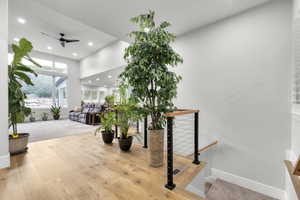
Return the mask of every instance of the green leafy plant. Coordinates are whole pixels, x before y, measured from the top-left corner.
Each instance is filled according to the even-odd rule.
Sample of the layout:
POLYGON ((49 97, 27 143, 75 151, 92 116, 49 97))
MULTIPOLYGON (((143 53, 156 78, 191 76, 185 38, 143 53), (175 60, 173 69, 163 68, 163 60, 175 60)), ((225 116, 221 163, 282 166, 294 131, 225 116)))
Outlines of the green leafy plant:
POLYGON ((114 105, 115 99, 114 95, 109 95, 105 97, 105 103, 108 107, 112 107, 114 105))
POLYGON ((141 113, 138 106, 136 102, 129 93, 128 90, 128 86, 126 85, 122 85, 119 89, 119 91, 120 95, 118 103, 119 102, 115 107, 116 112, 117 110, 117 120, 116 124, 120 127, 121 137, 121 139, 125 139, 129 137, 128 130, 129 132, 130 124, 131 122, 140 120, 141 118, 141 113))
POLYGON ((17 128, 17 123, 22 123, 27 116, 31 113, 31 109, 25 106, 26 94, 22 90, 23 85, 29 85, 33 86, 34 85, 29 76, 29 74, 34 74, 32 75, 37 76, 36 72, 29 67, 23 64, 22 61, 24 59, 36 66, 42 67, 32 59, 29 55, 33 48, 32 44, 23 37, 19 42, 19 44, 12 44, 12 49, 14 56, 11 64, 8 65, 8 77, 9 81, 8 85, 9 99, 9 126, 12 126, 13 130, 12 137, 16 138, 19 136, 17 128))
POLYGON ((111 133, 113 132, 113 128, 112 128, 116 123, 116 114, 112 111, 106 111, 101 114, 101 125, 100 127, 96 129, 95 134, 101 131, 105 132, 106 133, 111 133))
POLYGON ((56 105, 52 105, 50 109, 50 110, 52 114, 54 119, 59 119, 61 110, 61 107, 55 104, 56 105))
POLYGON ((139 26, 139 30, 131 32, 130 35, 134 40, 132 44, 127 48, 126 48, 124 57, 127 62, 127 65, 125 69, 120 75, 123 82, 127 82, 132 87, 132 95, 137 102, 142 106, 144 113, 151 116, 152 122, 149 128, 153 130, 157 130, 161 129, 165 126, 166 118, 162 115, 175 109, 174 105, 172 101, 177 95, 177 85, 182 78, 168 68, 183 62, 183 60, 178 53, 176 53, 170 45, 174 40, 176 36, 173 34, 168 32, 167 29, 171 24, 167 22, 163 22, 157 25, 154 20, 155 13, 153 11, 149 11, 149 13, 140 15, 130 20, 139 26))

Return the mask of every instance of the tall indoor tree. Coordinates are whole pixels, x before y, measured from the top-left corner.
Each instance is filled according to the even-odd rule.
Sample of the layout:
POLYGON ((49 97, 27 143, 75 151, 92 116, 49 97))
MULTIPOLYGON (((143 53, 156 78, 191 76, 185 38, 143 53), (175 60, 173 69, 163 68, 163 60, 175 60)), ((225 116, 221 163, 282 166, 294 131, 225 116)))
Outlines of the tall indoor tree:
POLYGON ((166 29, 171 25, 166 21, 156 24, 154 19, 155 15, 154 11, 149 11, 148 13, 140 15, 131 19, 132 22, 138 25, 139 29, 130 33, 130 37, 134 40, 125 51, 124 57, 127 63, 125 69, 120 76, 122 80, 131 86, 132 90, 132 96, 140 103, 143 108, 143 112, 151 116, 151 124, 149 128, 150 132, 150 152, 158 152, 158 147, 161 152, 155 155, 150 153, 150 165, 156 167, 162 166, 163 142, 163 129, 166 123, 166 119, 163 114, 174 110, 174 105, 172 100, 177 96, 177 85, 182 78, 169 69, 183 62, 183 60, 179 54, 169 45, 175 40, 176 36, 166 29))

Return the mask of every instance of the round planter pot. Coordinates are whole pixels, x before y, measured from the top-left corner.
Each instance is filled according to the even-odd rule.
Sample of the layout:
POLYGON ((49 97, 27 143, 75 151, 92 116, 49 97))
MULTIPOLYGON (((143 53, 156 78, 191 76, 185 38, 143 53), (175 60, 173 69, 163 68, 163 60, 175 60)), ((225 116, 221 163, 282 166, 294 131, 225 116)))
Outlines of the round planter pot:
POLYGON ((36 120, 36 118, 35 117, 31 117, 29 118, 30 122, 35 122, 36 120))
POLYGON ((27 149, 29 134, 27 133, 20 133, 19 136, 20 137, 14 138, 11 136, 9 136, 9 151, 11 155, 14 155, 26 152, 28 148, 27 149))
POLYGON ((101 131, 103 132, 101 132, 102 134, 102 138, 104 142, 104 143, 109 144, 111 144, 114 138, 114 131, 110 132, 101 131))
POLYGON ((149 152, 149 158, 150 166, 155 168, 163 166, 164 154, 164 129, 160 129, 162 130, 149 130, 150 135, 149 152))
POLYGON ((54 115, 53 118, 55 120, 59 120, 60 119, 60 115, 54 115))
POLYGON ((129 151, 132 145, 133 138, 134 137, 130 136, 129 137, 125 139, 119 138, 119 146, 121 150, 126 152, 129 151))

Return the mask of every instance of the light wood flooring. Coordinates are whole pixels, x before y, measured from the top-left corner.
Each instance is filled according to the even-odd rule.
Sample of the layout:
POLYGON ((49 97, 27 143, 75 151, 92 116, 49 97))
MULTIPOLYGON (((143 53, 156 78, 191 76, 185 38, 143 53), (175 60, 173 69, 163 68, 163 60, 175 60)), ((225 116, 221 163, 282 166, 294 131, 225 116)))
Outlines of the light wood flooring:
POLYGON ((193 177, 203 169, 205 162, 200 165, 192 165, 192 161, 180 156, 175 156, 175 167, 184 170, 174 177, 174 181, 177 185, 176 190, 170 191, 164 188, 166 181, 166 167, 158 168, 152 168, 148 166, 147 157, 147 150, 138 145, 133 146, 131 152, 125 153, 120 151, 117 143, 110 145, 105 145, 99 137, 95 137, 92 133, 78 136, 70 136, 62 138, 38 142, 29 144, 29 153, 12 157, 11 160, 12 167, 9 169, 4 169, 0 170, 0 200, 118 200, 164 200, 168 199, 181 200, 196 199, 201 200, 203 199, 185 190, 185 186, 191 181, 193 177))

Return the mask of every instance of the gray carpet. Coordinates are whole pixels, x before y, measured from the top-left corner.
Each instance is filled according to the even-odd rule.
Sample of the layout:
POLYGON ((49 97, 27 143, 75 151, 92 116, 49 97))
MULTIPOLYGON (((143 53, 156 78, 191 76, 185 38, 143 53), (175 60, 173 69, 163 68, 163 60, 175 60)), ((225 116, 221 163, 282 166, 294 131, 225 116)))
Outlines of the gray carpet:
POLYGON ((18 132, 21 133, 30 133, 29 141, 32 142, 57 138, 73 135, 78 135, 93 132, 99 126, 92 126, 68 120, 52 120, 50 121, 41 121, 30 123, 26 123, 18 124, 18 132))
POLYGON ((242 187, 225 181, 220 179, 218 179, 213 183, 207 183, 206 185, 206 189, 205 193, 208 200, 275 200, 275 199, 264 195, 242 187))

